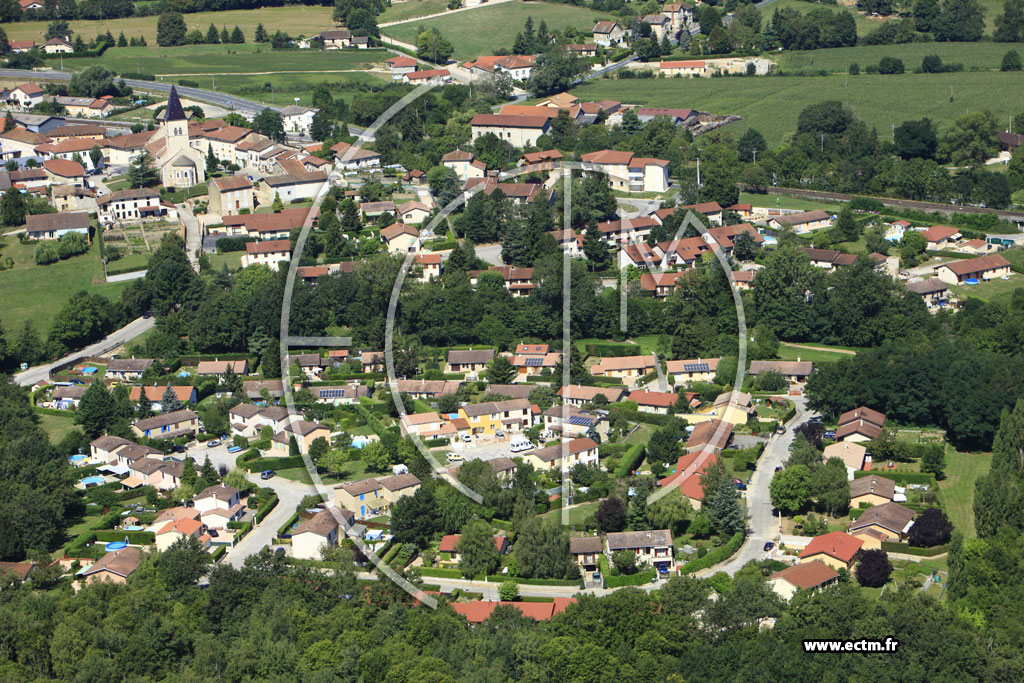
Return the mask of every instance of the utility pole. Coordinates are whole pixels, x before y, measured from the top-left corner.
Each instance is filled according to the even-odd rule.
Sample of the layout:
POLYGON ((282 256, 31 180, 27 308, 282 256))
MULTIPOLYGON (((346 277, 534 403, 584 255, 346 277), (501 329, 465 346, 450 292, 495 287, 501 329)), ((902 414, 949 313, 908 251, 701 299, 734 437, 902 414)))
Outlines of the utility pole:
POLYGON ((701 187, 700 172, 700 162, 701 160, 698 156, 696 160, 697 162, 697 183, 698 187, 701 187))

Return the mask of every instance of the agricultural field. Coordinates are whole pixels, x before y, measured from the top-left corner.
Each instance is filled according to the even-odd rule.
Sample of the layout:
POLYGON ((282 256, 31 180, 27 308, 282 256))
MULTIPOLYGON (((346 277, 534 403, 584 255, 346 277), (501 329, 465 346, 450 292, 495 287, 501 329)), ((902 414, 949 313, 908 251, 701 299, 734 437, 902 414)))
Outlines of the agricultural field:
MULTIPOLYGON (((332 17, 334 7, 305 6, 299 7, 292 6, 229 11, 183 14, 188 30, 206 30, 211 22, 219 28, 225 26, 230 30, 237 25, 244 33, 247 41, 252 42, 257 25, 262 23, 270 34, 280 29, 293 37, 310 36, 335 27, 332 17)), ((158 16, 106 20, 70 21, 70 27, 74 33, 90 39, 109 30, 116 38, 121 31, 128 37, 144 36, 150 45, 156 45, 156 32, 158 16)), ((4 26, 9 40, 20 40, 35 39, 40 43, 48 25, 46 21, 10 23, 4 26)))
POLYGON ((195 45, 175 47, 137 47, 111 48, 101 57, 65 61, 65 70, 79 70, 98 64, 118 74, 139 72, 159 76, 172 76, 196 74, 262 74, 286 72, 333 71, 364 70, 374 67, 384 68, 384 61, 393 55, 384 50, 323 51, 319 50, 281 50, 272 52, 268 44, 249 44, 237 45, 195 45))
MULTIPOLYGON (((920 68, 922 60, 927 55, 938 55, 945 64, 962 63, 967 71, 974 69, 995 71, 999 69, 1004 54, 1010 50, 1016 50, 1024 56, 1024 44, 984 42, 970 43, 937 43, 933 42, 896 45, 863 46, 803 51, 782 52, 776 61, 783 72, 823 70, 846 73, 851 63, 857 63, 862 71, 869 65, 876 64, 884 57, 889 56, 901 59, 908 71, 920 68)), ((966 80, 975 77, 971 75, 962 77, 966 80)))
POLYGON ((938 483, 944 509, 955 528, 961 530, 967 539, 975 536, 973 500, 975 481, 989 471, 992 458, 991 454, 974 454, 957 452, 947 445, 945 479, 938 483))
MULTIPOLYGON (((108 268, 126 272, 130 269, 144 269, 151 253, 159 247, 165 233, 181 231, 180 225, 176 223, 161 222, 120 225, 108 228, 101 234, 106 250, 116 249, 123 256, 108 263, 108 268)), ((112 257, 108 250, 108 257, 112 257)))
POLYGON ((88 253, 45 266, 36 266, 34 259, 35 243, 21 244, 15 236, 0 238, 0 258, 10 256, 14 261, 14 267, 0 272, 0 289, 5 295, 5 303, 0 309, 0 321, 5 331, 19 332, 26 321, 31 320, 36 331, 44 338, 48 333, 53 319, 68 299, 79 291, 86 290, 91 294, 100 294, 116 300, 128 282, 106 283, 98 245, 95 240, 88 253))
POLYGON ((784 343, 779 345, 778 356, 781 360, 794 361, 798 360, 816 362, 832 362, 852 358, 855 354, 823 348, 804 348, 809 345, 792 346, 784 343))
POLYGON ((1020 75, 1015 73, 985 72, 966 75, 961 73, 806 77, 766 77, 706 79, 641 79, 633 80, 599 79, 573 89, 572 93, 585 100, 615 99, 625 103, 659 107, 686 107, 719 114, 741 115, 743 120, 722 130, 737 138, 750 127, 757 128, 774 148, 795 131, 799 112, 809 104, 830 100, 842 101, 870 126, 884 132, 906 120, 928 117, 942 130, 950 126, 955 118, 982 106, 993 111, 1001 121, 1021 112, 1020 75), (952 87, 955 100, 949 101, 952 87))
POLYGON ((411 22, 383 29, 382 33, 397 40, 414 44, 419 33, 424 29, 435 28, 455 46, 454 57, 459 60, 472 59, 480 55, 494 54, 500 48, 510 49, 517 32, 521 31, 527 17, 532 17, 535 26, 542 20, 546 21, 549 31, 573 26, 588 34, 598 20, 613 18, 607 14, 575 6, 540 3, 508 2, 493 6, 487 6, 443 17, 437 17, 420 22, 411 22))
POLYGON ((187 80, 197 83, 199 88, 228 93, 263 103, 283 106, 295 103, 295 97, 299 100, 298 105, 311 106, 314 87, 323 82, 332 86, 332 93, 335 99, 343 99, 349 103, 360 94, 359 86, 368 84, 379 85, 392 82, 389 75, 361 72, 336 73, 322 72, 264 75, 249 74, 216 76, 187 76, 187 80))
POLYGON ((412 19, 417 17, 426 16, 447 11, 447 0, 406 0, 402 2, 394 2, 381 13, 377 18, 378 25, 412 19))

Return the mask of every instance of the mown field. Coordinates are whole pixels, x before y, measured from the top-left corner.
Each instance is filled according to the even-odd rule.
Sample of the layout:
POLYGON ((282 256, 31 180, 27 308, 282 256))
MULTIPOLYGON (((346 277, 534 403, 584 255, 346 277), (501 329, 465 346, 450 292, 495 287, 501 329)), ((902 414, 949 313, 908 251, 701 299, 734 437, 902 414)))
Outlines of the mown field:
POLYGON ((407 0, 403 2, 393 2, 391 6, 386 8, 382 14, 377 17, 378 25, 439 13, 447 10, 447 0, 407 0))
POLYGON ((109 284, 105 282, 98 244, 94 243, 88 253, 45 266, 37 266, 34 261, 35 243, 21 244, 15 236, 0 237, 0 258, 11 256, 16 264, 12 269, 0 271, 0 289, 4 294, 4 303, 0 308, 0 323, 6 332, 17 335, 26 321, 32 321, 34 327, 44 338, 48 333, 53 319, 68 299, 81 290, 104 295, 113 299, 119 297, 127 282, 109 284))
MULTIPOLYGON (((257 25, 262 23, 269 33, 281 30, 294 37, 315 35, 321 31, 334 28, 333 7, 305 6, 292 6, 255 9, 183 14, 188 30, 197 29, 205 32, 211 22, 219 28, 225 26, 230 30, 237 25, 244 32, 247 41, 252 42, 257 25)), ((128 37, 143 35, 150 45, 156 45, 156 31, 158 16, 151 16, 109 20, 81 21, 71 21, 70 26, 73 32, 87 38, 92 38, 109 30, 116 38, 121 31, 128 37)), ((5 23, 4 28, 10 40, 21 40, 34 39, 40 42, 49 22, 38 22, 5 23)))
POLYGON ((382 33, 397 40, 415 44, 416 38, 422 29, 435 28, 455 46, 454 57, 459 60, 470 59, 480 55, 494 54, 498 48, 511 48, 516 34, 521 31, 527 17, 532 17, 536 27, 542 19, 546 22, 549 30, 562 29, 575 25, 580 31, 589 33, 598 19, 611 19, 610 15, 583 8, 564 5, 535 2, 508 2, 489 7, 487 6, 443 17, 437 17, 420 22, 411 22, 383 29, 382 33))
POLYGON ((883 134, 905 120, 928 117, 943 130, 959 115, 982 108, 993 110, 1001 121, 1020 113, 1022 76, 1018 73, 964 73, 804 77, 766 77, 707 79, 640 79, 634 80, 600 79, 574 88, 571 92, 585 100, 610 99, 656 107, 686 107, 715 113, 741 115, 744 120, 723 129, 737 137, 750 127, 758 129, 773 147, 781 144, 785 136, 794 132, 800 111, 809 104, 830 100, 840 100, 853 109, 856 115, 883 134), (954 87, 954 101, 950 101, 950 86, 954 87))
POLYGON ((300 105, 311 106, 312 91, 317 84, 325 82, 333 86, 332 94, 335 99, 343 99, 350 103, 361 91, 355 86, 372 83, 378 85, 392 82, 390 76, 364 72, 334 73, 322 72, 265 75, 207 76, 188 76, 187 79, 198 83, 200 88, 211 89, 270 104, 281 105, 293 104, 298 97, 300 105))
MULTIPOLYGON (((783 52, 778 57, 777 61, 782 71, 800 71, 823 70, 846 73, 851 63, 858 63, 862 72, 867 65, 876 64, 885 56, 900 58, 908 71, 920 68, 923 57, 930 55, 939 55, 946 64, 962 63, 965 69, 998 70, 1004 54, 1012 48, 1024 57, 1024 43, 1012 43, 978 42, 974 43, 914 43, 899 45, 865 46, 804 51, 783 52)), ((961 75, 966 79, 974 75, 961 75)))
POLYGON ((376 67, 384 68, 384 63, 392 54, 385 50, 332 51, 306 50, 271 51, 269 45, 248 43, 240 45, 196 45, 176 47, 139 47, 111 48, 98 58, 66 60, 65 70, 81 70, 92 65, 99 64, 116 73, 138 72, 156 75, 203 74, 244 74, 249 73, 360 70, 376 67))

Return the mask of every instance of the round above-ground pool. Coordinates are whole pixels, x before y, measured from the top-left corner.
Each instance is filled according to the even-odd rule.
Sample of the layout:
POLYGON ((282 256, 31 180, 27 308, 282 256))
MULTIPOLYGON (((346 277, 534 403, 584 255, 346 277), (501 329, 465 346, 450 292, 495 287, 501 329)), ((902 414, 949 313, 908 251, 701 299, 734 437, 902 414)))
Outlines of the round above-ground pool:
POLYGON ((123 541, 115 541, 117 542, 112 542, 105 545, 105 550, 108 552, 119 550, 127 547, 127 543, 123 541))
POLYGON ((105 483, 104 477, 96 475, 98 476, 92 476, 86 477, 81 480, 81 483, 87 487, 90 486, 101 485, 105 483))
POLYGON ((86 460, 87 456, 82 454, 77 454, 69 457, 69 462, 73 465, 78 465, 82 463, 86 460))

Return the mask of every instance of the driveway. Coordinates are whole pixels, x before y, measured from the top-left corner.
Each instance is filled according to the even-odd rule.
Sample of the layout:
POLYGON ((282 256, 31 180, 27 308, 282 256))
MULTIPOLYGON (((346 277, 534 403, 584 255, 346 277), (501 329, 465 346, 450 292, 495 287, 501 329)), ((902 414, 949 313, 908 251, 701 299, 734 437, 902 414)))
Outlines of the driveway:
POLYGON ((505 265, 500 258, 502 248, 502 244, 489 244, 487 245, 479 245, 475 246, 476 256, 490 264, 501 266, 505 265))
POLYGON ((773 516, 769 487, 774 474, 775 467, 784 465, 789 456, 788 448, 793 439, 793 427, 802 423, 814 413, 807 409, 805 397, 789 397, 794 401, 797 413, 786 425, 788 431, 784 434, 771 437, 750 479, 746 493, 746 501, 748 512, 748 535, 740 550, 725 562, 699 572, 698 576, 709 576, 721 570, 732 575, 750 561, 763 559, 766 554, 762 549, 766 541, 777 543, 779 536, 779 523, 777 517, 773 516))

